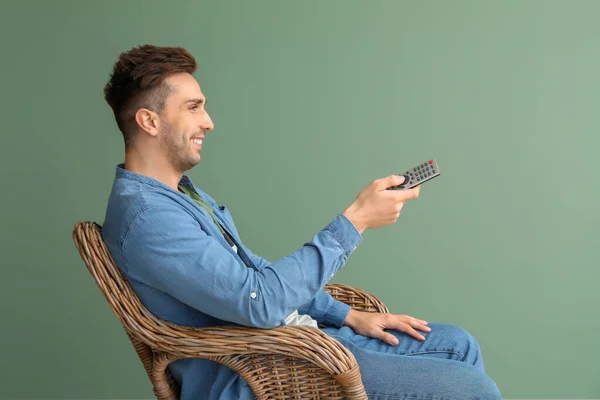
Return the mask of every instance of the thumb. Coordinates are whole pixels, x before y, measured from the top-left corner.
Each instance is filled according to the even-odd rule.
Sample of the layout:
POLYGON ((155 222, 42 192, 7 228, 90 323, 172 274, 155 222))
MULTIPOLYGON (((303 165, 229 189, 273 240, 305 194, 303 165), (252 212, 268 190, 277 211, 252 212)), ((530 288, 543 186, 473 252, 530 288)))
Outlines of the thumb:
POLYGON ((405 180, 404 176, 400 175, 391 175, 381 180, 382 184, 381 188, 386 189, 389 187, 398 185, 402 184, 405 180))

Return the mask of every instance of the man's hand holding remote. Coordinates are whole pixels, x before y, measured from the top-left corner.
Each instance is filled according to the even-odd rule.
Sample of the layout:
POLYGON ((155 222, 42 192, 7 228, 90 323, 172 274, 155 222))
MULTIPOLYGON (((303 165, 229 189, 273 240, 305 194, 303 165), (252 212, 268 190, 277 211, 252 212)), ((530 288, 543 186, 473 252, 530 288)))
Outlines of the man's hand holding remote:
POLYGON ((372 229, 388 225, 395 223, 399 216, 403 206, 406 201, 418 198, 420 190, 420 185, 408 190, 387 190, 388 187, 402 184, 404 177, 397 175, 391 175, 387 177, 375 180, 366 186, 358 195, 356 199, 343 213, 354 225, 361 234, 367 229, 372 229))

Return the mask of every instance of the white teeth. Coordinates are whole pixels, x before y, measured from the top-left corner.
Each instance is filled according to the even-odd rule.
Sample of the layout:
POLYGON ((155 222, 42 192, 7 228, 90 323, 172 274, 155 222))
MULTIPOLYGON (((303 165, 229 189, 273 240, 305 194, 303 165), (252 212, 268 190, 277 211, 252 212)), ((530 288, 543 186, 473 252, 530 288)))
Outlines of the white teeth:
POLYGON ((191 140, 195 143, 202 144, 203 140, 199 139, 193 139, 191 140))

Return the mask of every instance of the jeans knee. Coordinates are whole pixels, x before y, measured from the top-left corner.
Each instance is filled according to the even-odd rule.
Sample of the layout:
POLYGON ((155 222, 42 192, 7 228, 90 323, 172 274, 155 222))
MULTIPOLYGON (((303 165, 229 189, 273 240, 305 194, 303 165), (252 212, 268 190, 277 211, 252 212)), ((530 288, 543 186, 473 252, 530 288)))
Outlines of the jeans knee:
POLYGON ((469 351, 479 351, 479 344, 473 335, 471 334, 463 328, 459 326, 447 324, 440 324, 434 329, 441 331, 440 334, 447 340, 452 343, 456 350, 460 351, 463 356, 469 351))
POLYGON ((451 335, 452 335, 459 340, 465 342, 465 341, 471 343, 477 344, 475 337, 469 332, 465 329, 459 326, 455 325, 449 325, 449 329, 451 330, 451 335))
POLYGON ((460 337, 462 342, 466 344, 470 349, 479 351, 479 344, 475 337, 470 333, 463 328, 459 327, 457 327, 460 333, 460 337))
POLYGON ((493 379, 482 373, 475 378, 470 380, 464 390, 464 395, 462 398, 466 400, 501 400, 502 398, 499 390, 493 379))

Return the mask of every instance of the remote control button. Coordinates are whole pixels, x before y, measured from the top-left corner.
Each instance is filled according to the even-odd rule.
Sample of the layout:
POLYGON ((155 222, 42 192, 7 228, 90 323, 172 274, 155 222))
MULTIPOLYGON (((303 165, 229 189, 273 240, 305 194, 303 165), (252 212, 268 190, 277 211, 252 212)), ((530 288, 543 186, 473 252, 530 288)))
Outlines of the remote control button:
POLYGON ((433 164, 433 160, 431 160, 430 159, 429 164, 433 164))

